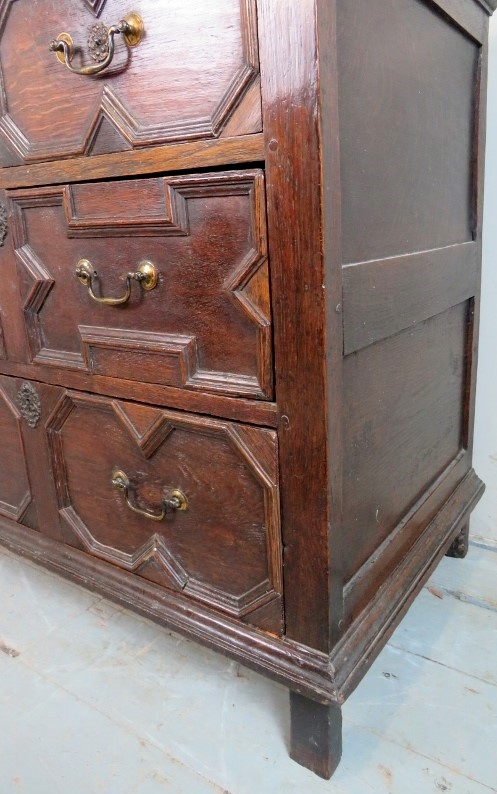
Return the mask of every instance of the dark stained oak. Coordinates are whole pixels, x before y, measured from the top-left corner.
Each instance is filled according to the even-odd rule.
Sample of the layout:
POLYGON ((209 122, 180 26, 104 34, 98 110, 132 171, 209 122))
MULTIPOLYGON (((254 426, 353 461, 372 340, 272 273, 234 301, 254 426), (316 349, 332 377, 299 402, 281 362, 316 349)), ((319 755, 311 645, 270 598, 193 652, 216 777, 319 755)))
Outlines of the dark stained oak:
POLYGON ((242 398, 233 399, 219 394, 212 394, 151 384, 141 383, 65 369, 61 370, 51 366, 24 364, 0 359, 0 372, 16 377, 39 380, 49 384, 127 399, 132 394, 135 399, 156 405, 191 411, 267 427, 277 427, 280 422, 276 403, 242 398))
POLYGON ((0 437, 2 441, 2 458, 3 464, 0 470, 0 515, 22 523, 33 498, 27 472, 22 434, 22 423, 15 392, 9 387, 16 383, 0 377, 0 437))
POLYGON ((82 169, 80 157, 52 162, 0 169, 0 187, 11 188, 16 187, 64 183, 70 180, 74 182, 103 178, 162 172, 187 171, 197 168, 208 168, 260 161, 264 159, 264 139, 261 133, 246 136, 161 145, 156 147, 123 152, 116 154, 104 154, 88 158, 82 169))
MULTIPOLYGON (((89 34, 97 19, 107 25, 118 24, 131 9, 125 0, 107 0, 94 9, 83 3, 75 4, 68 0, 2 0, 0 7, 0 25, 2 92, 1 140, 15 162, 33 162, 110 151, 119 151, 171 141, 217 137, 236 108, 243 107, 245 96, 258 75, 258 60, 255 0, 206 0, 201 5, 181 0, 168 0, 167 7, 152 0, 141 0, 139 11, 146 32, 136 48, 128 48, 120 36, 116 36, 114 58, 108 69, 98 75, 75 75, 49 51, 49 43, 62 32, 69 32, 74 42, 73 68, 81 68, 93 63, 88 50, 89 34)), ((252 133, 261 130, 260 114, 243 114, 244 124, 237 122, 235 134, 252 133)), ((249 95, 249 108, 254 102, 249 95)))
POLYGON ((382 582, 392 574, 415 543, 426 525, 435 519, 441 504, 445 503, 467 474, 470 456, 466 450, 462 450, 423 493, 389 535, 378 545, 373 552, 346 583, 343 592, 344 605, 343 609, 345 617, 343 626, 350 625, 374 598, 382 582))
POLYGON ((264 179, 261 171, 241 171, 216 174, 196 175, 29 189, 10 192, 13 221, 13 240, 19 276, 19 298, 30 348, 30 359, 38 363, 145 382, 257 398, 272 398, 271 320, 264 199, 264 179), (155 266, 159 280, 155 288, 147 292, 134 282, 129 300, 123 306, 100 305, 75 275, 79 261, 88 260, 98 276, 92 288, 98 300, 125 295, 125 275, 147 260, 155 266))
POLYGON ((403 256, 348 265, 343 270, 343 295, 344 351, 346 355, 402 331, 473 297, 478 290, 478 244, 471 242, 403 256))
MULTIPOLYGON (((267 139, 266 174, 270 236, 269 244, 275 337, 275 389, 282 418, 280 437, 282 515, 292 517, 283 523, 286 623, 287 635, 327 652, 340 619, 339 562, 331 574, 328 542, 333 505, 336 529, 340 507, 340 463, 331 448, 339 446, 340 348, 329 343, 326 334, 335 332, 340 340, 341 317, 334 310, 341 300, 341 286, 333 245, 339 230, 334 224, 325 240, 321 232, 325 217, 330 222, 334 200, 330 191, 324 206, 321 164, 325 160, 316 110, 321 101, 314 92, 318 64, 315 4, 309 0, 299 3, 266 1, 259 3, 263 121, 267 139), (327 364, 338 364, 328 384, 327 364), (331 591, 335 600, 331 616, 328 605, 331 591), (288 71, 279 69, 281 64, 288 64, 288 71), (302 58, 294 58, 295 51, 301 52, 302 58)), ((324 43, 320 56, 328 58, 334 21, 326 4, 319 4, 324 43)), ((327 112, 333 101, 333 72, 325 72, 324 84, 331 93, 326 99, 327 112)))
POLYGON ((442 12, 450 17, 453 21, 457 23, 462 30, 467 33, 480 44, 484 43, 486 36, 486 19, 477 3, 481 3, 484 7, 488 0, 475 0, 475 3, 469 3, 464 0, 431 0, 442 12))
POLYGON ((149 580, 181 592, 250 623, 253 615, 264 606, 264 628, 281 634, 281 556, 276 433, 269 431, 77 393, 63 392, 45 423, 64 541, 149 580), (145 514, 161 515, 163 500, 178 488, 186 498, 186 510, 169 509, 163 519, 157 522, 145 514), (122 470, 130 479, 129 503, 121 490, 112 485, 114 470, 122 470), (92 453, 96 439, 106 436, 106 446, 96 458, 92 453))
POLYGON ((367 15, 362 0, 338 3, 338 64, 339 68, 342 195, 342 242, 344 263, 360 262, 471 241, 473 229, 472 202, 472 151, 474 87, 479 51, 478 44, 424 0, 369 0, 367 15), (394 151, 402 152, 402 156, 391 156, 394 151), (404 33, 398 34, 400 24, 404 33), (434 111, 438 119, 433 123, 434 111))
POLYGON ((86 587, 90 587, 113 601, 125 605, 150 618, 223 653, 264 675, 319 703, 338 702, 333 673, 328 656, 285 638, 281 638, 217 611, 172 590, 168 590, 68 545, 54 542, 41 533, 15 523, 0 516, 0 538, 3 544, 15 551, 86 587))
POLYGON ((331 658, 336 673, 335 682, 341 699, 345 699, 352 692, 385 644, 436 566, 467 522, 469 515, 483 494, 484 485, 471 468, 466 475, 431 521, 418 534, 417 539, 380 588, 378 588, 365 604, 359 615, 349 627, 333 651, 331 658))
POLYGON ((11 549, 240 661, 290 689, 290 756, 325 779, 333 773, 341 756, 341 706, 371 665, 444 554, 465 556, 470 513, 485 489, 472 467, 480 286, 488 20, 497 0, 186 0, 141 0, 146 37, 131 53, 118 41, 114 65, 99 77, 73 76, 48 50, 48 42, 64 28, 82 45, 74 64, 88 63, 87 34, 95 19, 114 23, 130 9, 123 0, 0 0, 0 276, 0 432, 4 453, 0 466, 0 541, 11 549), (134 280, 125 306, 98 306, 74 272, 83 257, 99 272, 93 288, 97 298, 122 295, 127 274, 149 259, 160 271, 157 287, 147 293, 134 280))
POLYGON ((445 312, 385 340, 346 357, 344 371, 344 393, 346 397, 344 411, 344 535, 346 539, 344 554, 344 575, 347 581, 404 518, 405 514, 456 457, 462 448, 463 424, 463 380, 465 371, 466 331, 468 312, 467 304, 462 303, 445 312))
POLYGON ((335 703, 325 705, 314 702, 295 692, 290 692, 291 723, 290 754, 292 759, 311 769, 322 778, 329 779, 338 765, 342 752, 341 734, 342 728, 341 708, 335 703))

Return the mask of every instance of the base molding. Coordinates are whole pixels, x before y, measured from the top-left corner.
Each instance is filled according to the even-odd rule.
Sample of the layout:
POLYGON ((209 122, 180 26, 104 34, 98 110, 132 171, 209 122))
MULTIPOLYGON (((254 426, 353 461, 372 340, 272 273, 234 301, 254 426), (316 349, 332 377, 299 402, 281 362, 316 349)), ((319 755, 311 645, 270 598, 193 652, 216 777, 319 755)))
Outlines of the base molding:
POLYGON ((72 581, 96 592, 156 622, 210 647, 303 695, 323 703, 336 701, 337 697, 334 684, 334 671, 327 655, 293 641, 271 635, 203 606, 178 593, 165 589, 74 548, 55 541, 40 533, 0 517, 0 544, 72 581))
POLYGON ((293 692, 322 704, 341 704, 356 686, 384 645, 448 548, 468 521, 469 515, 484 491, 484 485, 471 469, 368 605, 346 632, 329 656, 291 640, 270 635, 191 601, 180 594, 168 591, 76 549, 62 544, 5 518, 0 518, 0 542, 10 549, 77 583, 136 611, 144 616, 194 639, 283 684, 293 692), (406 593, 402 583, 407 581, 411 583, 406 593))
POLYGON ((344 701, 358 684, 375 659, 442 558, 469 520, 469 515, 483 494, 485 486, 472 468, 418 538, 409 551, 371 601, 346 632, 331 654, 331 660, 337 672, 335 681, 340 702, 344 701), (410 582, 408 590, 402 584, 406 582, 410 582))

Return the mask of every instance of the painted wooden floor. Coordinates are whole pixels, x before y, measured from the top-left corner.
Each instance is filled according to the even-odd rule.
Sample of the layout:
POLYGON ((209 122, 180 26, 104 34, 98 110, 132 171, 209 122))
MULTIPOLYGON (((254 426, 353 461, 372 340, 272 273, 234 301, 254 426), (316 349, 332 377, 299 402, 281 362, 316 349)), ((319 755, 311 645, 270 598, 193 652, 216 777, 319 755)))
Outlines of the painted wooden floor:
POLYGON ((302 794, 440 794, 486 794, 497 791, 497 552, 473 545, 466 561, 446 559, 344 709, 344 759, 332 781, 325 782, 288 760, 288 699, 286 690, 204 648, 160 628, 0 549, 0 765, 0 794, 302 794))

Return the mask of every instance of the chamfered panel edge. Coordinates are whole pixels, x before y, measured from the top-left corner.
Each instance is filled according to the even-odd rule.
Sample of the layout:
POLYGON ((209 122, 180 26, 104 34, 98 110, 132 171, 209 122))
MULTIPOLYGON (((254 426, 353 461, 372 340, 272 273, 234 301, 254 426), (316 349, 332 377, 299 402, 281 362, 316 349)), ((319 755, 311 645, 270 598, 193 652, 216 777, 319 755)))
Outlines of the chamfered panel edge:
POLYGON ((497 0, 475 0, 478 4, 484 8, 491 16, 493 13, 497 8, 497 0))

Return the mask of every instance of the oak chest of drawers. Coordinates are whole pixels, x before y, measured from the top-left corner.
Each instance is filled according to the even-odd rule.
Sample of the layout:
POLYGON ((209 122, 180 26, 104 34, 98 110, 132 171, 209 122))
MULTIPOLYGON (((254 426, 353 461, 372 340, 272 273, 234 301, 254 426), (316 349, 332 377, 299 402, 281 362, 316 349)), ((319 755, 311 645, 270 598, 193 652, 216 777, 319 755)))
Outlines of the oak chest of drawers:
POLYGON ((0 4, 1 117, 0 122, 0 433, 0 542, 284 683, 291 691, 291 756, 328 778, 341 757, 340 705, 360 679, 443 554, 465 555, 469 514, 484 488, 471 467, 477 336, 488 17, 497 0, 140 0, 131 7, 122 0, 3 0, 0 4))

